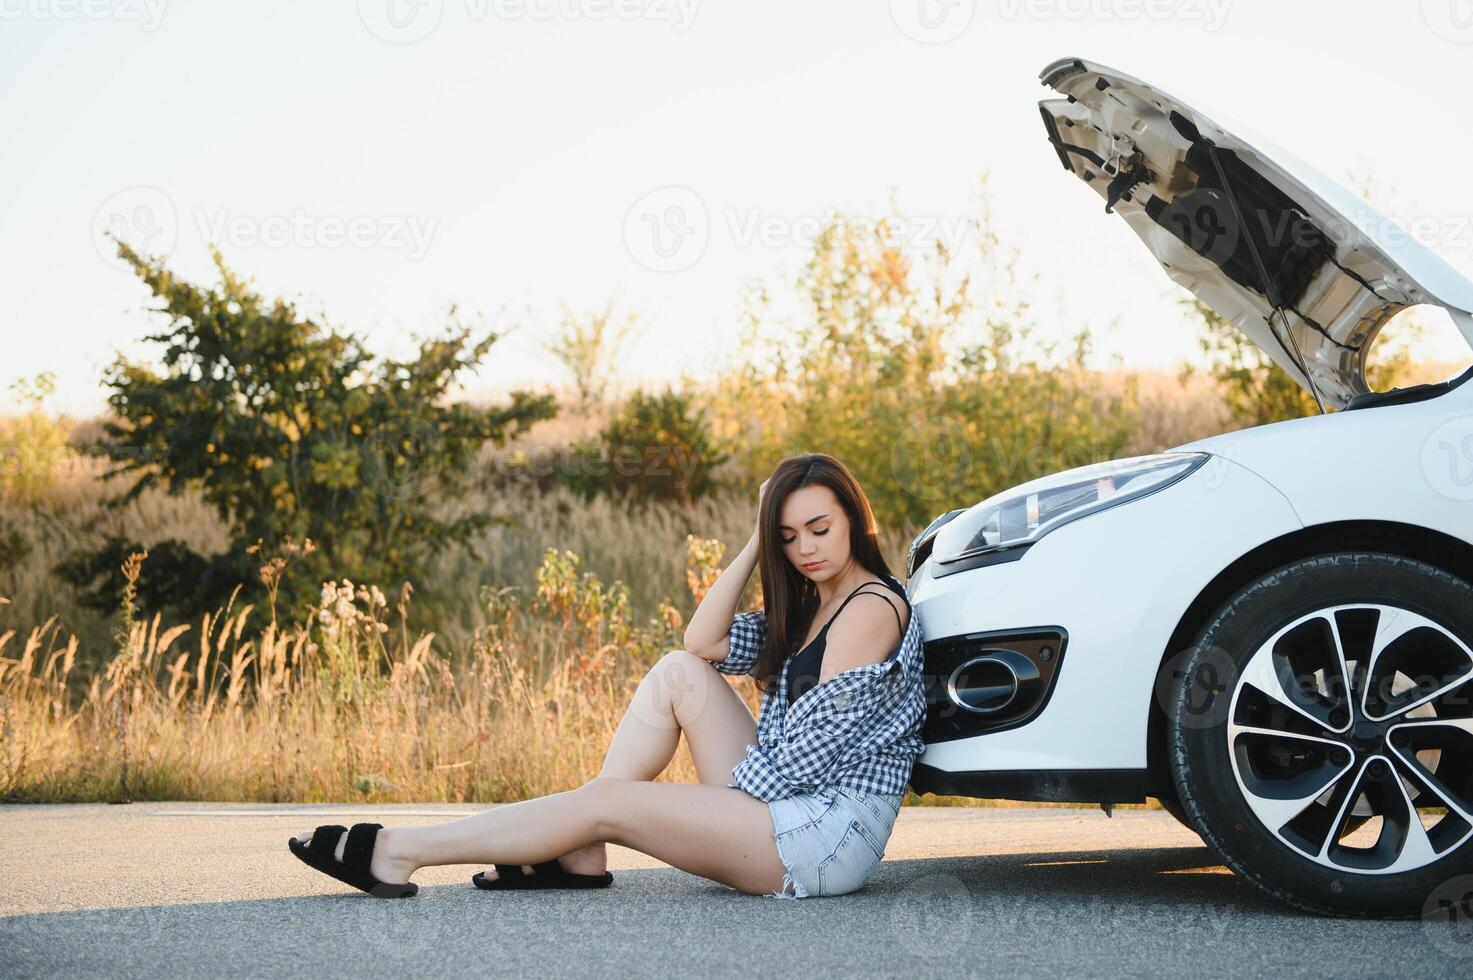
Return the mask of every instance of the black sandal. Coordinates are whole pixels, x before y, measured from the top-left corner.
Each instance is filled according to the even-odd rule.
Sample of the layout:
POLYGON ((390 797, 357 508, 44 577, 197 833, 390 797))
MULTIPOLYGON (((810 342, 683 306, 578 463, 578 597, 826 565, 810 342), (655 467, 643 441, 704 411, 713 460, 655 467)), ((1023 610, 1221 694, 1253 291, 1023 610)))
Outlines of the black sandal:
POLYGON ((377 834, 383 825, 375 823, 357 823, 349 830, 339 825, 321 825, 314 830, 311 840, 305 844, 295 837, 289 838, 289 848, 296 857, 313 868, 376 897, 391 898, 407 898, 417 894, 418 886, 413 883, 386 883, 375 878, 370 871, 370 863, 377 834), (344 832, 348 834, 341 862, 334 856, 338 842, 344 832))
POLYGON ((499 876, 495 879, 487 879, 482 872, 477 872, 471 879, 476 887, 483 890, 543 889, 552 888, 575 888, 582 889, 608 887, 614 878, 608 870, 598 875, 581 874, 569 872, 555 859, 531 865, 535 873, 530 875, 523 871, 520 865, 493 865, 499 876))

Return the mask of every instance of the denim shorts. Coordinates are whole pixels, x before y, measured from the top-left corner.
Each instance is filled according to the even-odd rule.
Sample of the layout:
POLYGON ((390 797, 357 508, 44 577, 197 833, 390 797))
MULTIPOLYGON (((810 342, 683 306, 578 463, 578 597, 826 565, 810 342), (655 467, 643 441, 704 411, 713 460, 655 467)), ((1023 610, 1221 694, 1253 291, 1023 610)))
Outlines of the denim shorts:
POLYGON ((881 860, 903 800, 903 793, 886 794, 834 785, 811 793, 803 793, 768 802, 778 852, 786 870, 781 892, 771 893, 771 897, 796 898, 839 895, 859 889, 881 860))

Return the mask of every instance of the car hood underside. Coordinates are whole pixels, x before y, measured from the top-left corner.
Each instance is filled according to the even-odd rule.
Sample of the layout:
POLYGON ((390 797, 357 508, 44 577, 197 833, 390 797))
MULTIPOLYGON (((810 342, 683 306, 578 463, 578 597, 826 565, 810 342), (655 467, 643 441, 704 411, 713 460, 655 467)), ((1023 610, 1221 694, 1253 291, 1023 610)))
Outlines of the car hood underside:
POLYGON ((1212 118, 1160 90, 1114 70, 1077 59, 1063 59, 1045 67, 1040 79, 1065 97, 1039 102, 1045 127, 1064 167, 1095 189, 1144 242, 1169 275, 1241 331, 1327 407, 1339 409, 1369 389, 1365 378, 1366 355, 1380 330, 1399 310, 1425 303, 1446 308, 1469 343, 1473 345, 1473 283, 1344 188, 1290 154, 1247 132, 1215 111, 1212 118))

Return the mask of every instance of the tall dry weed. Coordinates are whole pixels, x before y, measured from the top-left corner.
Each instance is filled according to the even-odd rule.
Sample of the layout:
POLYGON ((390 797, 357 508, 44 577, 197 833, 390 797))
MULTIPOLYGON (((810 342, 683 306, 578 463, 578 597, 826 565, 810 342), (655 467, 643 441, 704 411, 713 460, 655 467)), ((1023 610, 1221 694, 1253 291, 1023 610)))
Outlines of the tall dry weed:
MULTIPOLYGON (((581 570, 576 553, 547 549, 530 592, 489 588, 482 597, 486 621, 455 671, 433 633, 410 634, 406 625, 412 588, 402 589, 394 606, 375 585, 326 582, 312 622, 289 625, 271 622, 254 634, 247 627, 251 607, 231 603, 191 624, 164 625, 159 614, 140 619, 127 607, 116 626, 117 652, 80 684, 76 682, 77 638, 60 636, 53 620, 33 629, 19 646, 17 630, 0 632, 0 798, 30 800, 223 799, 256 800, 507 800, 560 791, 593 777, 635 686, 662 653, 677 646, 685 618, 668 603, 644 623, 631 616, 626 587, 581 570)), ((664 778, 695 780, 688 753, 682 751, 664 778)), ((146 571, 145 554, 130 561, 130 582, 146 571)))

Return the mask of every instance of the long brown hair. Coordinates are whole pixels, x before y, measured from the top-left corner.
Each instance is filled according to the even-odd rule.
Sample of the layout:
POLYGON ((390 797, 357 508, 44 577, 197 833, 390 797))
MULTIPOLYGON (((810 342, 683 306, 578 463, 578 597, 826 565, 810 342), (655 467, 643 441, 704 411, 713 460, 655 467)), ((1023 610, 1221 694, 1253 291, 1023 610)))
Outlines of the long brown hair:
POLYGON ((758 564, 767 624, 767 639, 756 665, 757 687, 763 692, 776 680, 779 669, 804 638, 820 603, 817 586, 786 558, 779 528, 783 503, 790 493, 805 486, 822 485, 831 489, 849 520, 851 557, 863 568, 882 577, 893 578, 879 548, 875 518, 866 496, 847 466, 831 455, 815 452, 782 458, 769 479, 758 518, 759 541, 758 564))

